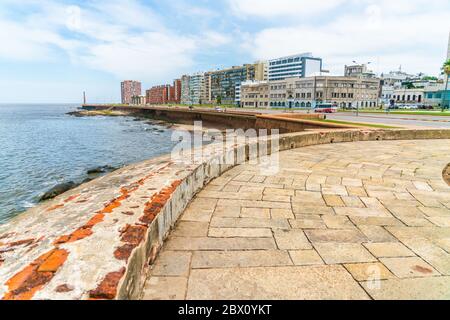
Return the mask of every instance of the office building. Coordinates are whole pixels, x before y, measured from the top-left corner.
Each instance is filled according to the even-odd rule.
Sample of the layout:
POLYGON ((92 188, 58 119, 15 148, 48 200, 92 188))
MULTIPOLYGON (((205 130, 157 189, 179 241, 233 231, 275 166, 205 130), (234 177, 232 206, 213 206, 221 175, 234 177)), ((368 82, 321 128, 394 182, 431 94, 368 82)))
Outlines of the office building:
POLYGON ((277 81, 287 79, 287 78, 298 77, 302 78, 317 75, 322 71, 322 59, 313 57, 311 53, 305 53, 301 54, 269 60, 268 65, 268 81, 277 81))

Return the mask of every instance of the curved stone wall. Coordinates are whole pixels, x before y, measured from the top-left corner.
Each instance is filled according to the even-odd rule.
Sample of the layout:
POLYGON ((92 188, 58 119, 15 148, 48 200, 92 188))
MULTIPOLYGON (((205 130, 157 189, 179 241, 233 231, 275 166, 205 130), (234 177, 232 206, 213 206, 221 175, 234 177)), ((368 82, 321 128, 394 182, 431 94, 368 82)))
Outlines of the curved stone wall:
MULTIPOLYGON (((208 157, 198 164, 185 164, 181 161, 176 161, 167 156, 147 161, 127 167, 72 190, 47 203, 38 206, 21 215, 7 224, 0 227, 0 299, 136 299, 141 294, 148 266, 156 257, 165 239, 192 198, 205 184, 232 168, 233 164, 221 164, 224 158, 230 156, 235 159, 235 165, 246 162, 249 150, 258 142, 250 141, 232 146, 224 150, 215 144, 204 147, 208 157)), ((351 130, 291 133, 280 136, 280 151, 319 144, 361 141, 432 139, 450 139, 450 130, 351 130)))

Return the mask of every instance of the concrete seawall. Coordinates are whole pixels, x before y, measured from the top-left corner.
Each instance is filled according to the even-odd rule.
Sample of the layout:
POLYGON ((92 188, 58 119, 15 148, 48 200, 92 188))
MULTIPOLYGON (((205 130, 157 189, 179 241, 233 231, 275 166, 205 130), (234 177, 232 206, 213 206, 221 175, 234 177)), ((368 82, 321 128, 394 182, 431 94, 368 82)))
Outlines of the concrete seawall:
POLYGON ((331 128, 339 129, 350 128, 354 128, 354 126, 341 124, 315 121, 324 118, 324 114, 291 114, 293 113, 271 115, 254 112, 241 112, 233 110, 228 110, 225 112, 219 112, 212 110, 190 110, 186 108, 166 107, 120 106, 86 105, 82 107, 87 110, 112 110, 124 112, 137 116, 145 117, 179 123, 191 124, 195 121, 201 121, 207 125, 214 126, 231 128, 248 129, 279 129, 281 133, 287 133, 298 132, 310 129, 331 128))
MULTIPOLYGON (((155 259, 165 239, 192 198, 209 182, 234 166, 247 161, 251 147, 258 142, 251 140, 225 149, 216 144, 204 147, 204 153, 209 155, 198 164, 187 164, 167 156, 154 159, 130 166, 81 186, 32 209, 0 227, 0 299, 136 299, 140 297, 148 267, 155 259), (231 157, 235 164, 222 164, 224 157, 231 157)), ((450 130, 364 130, 348 129, 290 133, 280 136, 280 151, 320 144, 366 141, 433 139, 450 139, 450 130)))

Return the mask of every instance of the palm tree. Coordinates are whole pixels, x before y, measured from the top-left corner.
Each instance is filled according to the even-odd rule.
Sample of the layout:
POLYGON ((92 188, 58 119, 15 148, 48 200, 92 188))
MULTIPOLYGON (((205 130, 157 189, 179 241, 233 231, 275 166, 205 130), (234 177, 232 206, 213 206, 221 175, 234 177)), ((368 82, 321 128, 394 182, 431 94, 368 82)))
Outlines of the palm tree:
POLYGON ((450 74, 450 59, 444 63, 442 69, 444 75, 445 73, 446 77, 446 82, 445 89, 443 95, 443 100, 442 107, 443 109, 447 107, 445 103, 447 94, 449 80, 450 74))

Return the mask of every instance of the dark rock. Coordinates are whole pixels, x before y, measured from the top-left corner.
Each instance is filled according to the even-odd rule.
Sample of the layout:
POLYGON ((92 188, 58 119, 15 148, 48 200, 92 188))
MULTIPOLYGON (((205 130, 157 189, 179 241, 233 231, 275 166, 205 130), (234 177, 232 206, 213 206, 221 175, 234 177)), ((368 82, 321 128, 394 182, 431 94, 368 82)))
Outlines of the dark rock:
POLYGON ((96 175, 105 173, 112 172, 116 170, 117 170, 117 168, 107 165, 106 166, 102 166, 90 169, 87 172, 88 175, 96 175))
POLYGON ((64 183, 60 184, 59 184, 54 187, 48 191, 40 198, 40 202, 52 199, 78 186, 79 185, 72 181, 64 183))

